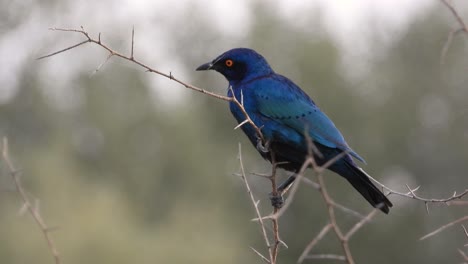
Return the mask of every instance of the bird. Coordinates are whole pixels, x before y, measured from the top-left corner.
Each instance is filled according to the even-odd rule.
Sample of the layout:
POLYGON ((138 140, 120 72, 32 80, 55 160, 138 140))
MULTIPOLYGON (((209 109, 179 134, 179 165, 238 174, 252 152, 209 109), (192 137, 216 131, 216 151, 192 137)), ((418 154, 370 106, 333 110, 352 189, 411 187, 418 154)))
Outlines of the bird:
POLYGON ((242 124, 241 128, 251 142, 263 158, 272 162, 272 153, 277 164, 281 168, 294 173, 282 184, 278 188, 278 193, 281 193, 293 184, 297 174, 308 156, 310 139, 317 150, 312 153, 317 165, 321 166, 338 155, 343 155, 327 168, 346 179, 372 206, 387 214, 393 205, 389 200, 370 180, 368 175, 353 159, 365 163, 364 159, 351 149, 341 133, 333 122, 301 88, 289 79, 275 72, 264 57, 251 48, 234 48, 223 53, 211 61, 198 66, 195 71, 215 70, 227 79, 229 86, 227 96, 241 102, 244 109, 253 123, 260 129, 266 143, 263 144, 254 126, 246 121, 246 116, 237 103, 231 100, 229 104, 230 111, 239 124, 242 124))

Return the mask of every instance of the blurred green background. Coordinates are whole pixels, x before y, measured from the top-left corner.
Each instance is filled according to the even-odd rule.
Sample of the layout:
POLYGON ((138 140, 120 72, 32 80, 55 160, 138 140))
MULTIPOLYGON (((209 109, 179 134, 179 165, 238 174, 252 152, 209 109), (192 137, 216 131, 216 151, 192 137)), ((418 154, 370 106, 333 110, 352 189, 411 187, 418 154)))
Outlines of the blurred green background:
MULTIPOLYGON (((235 125, 226 103, 188 90, 157 75, 146 73, 135 65, 113 58, 96 71, 108 54, 96 46, 89 45, 37 62, 37 57, 81 41, 82 37, 76 34, 46 31, 48 27, 84 27, 95 36, 101 31, 103 40, 119 51, 129 52, 131 28, 135 26, 135 57, 155 68, 217 93, 225 95, 227 83, 220 74, 194 72, 195 68, 231 48, 241 46, 254 48, 266 57, 277 72, 289 77, 310 94, 342 131, 350 144, 367 162, 366 171, 395 190, 406 191, 405 185, 420 186, 419 195, 432 198, 447 197, 468 187, 468 42, 465 36, 455 37, 442 66, 439 57, 448 34, 455 25, 454 19, 438 1, 397 1, 380 5, 365 1, 344 1, 342 7, 320 1, 311 5, 295 1, 280 3, 265 1, 171 1, 104 1, 96 2, 48 1, 10 1, 0 0, 0 135, 9 137, 12 158, 21 171, 21 180, 33 199, 39 199, 41 213, 48 225, 59 228, 53 235, 63 263, 261 263, 250 247, 266 252, 258 225, 251 221, 255 214, 243 184, 234 174, 239 171, 238 142, 242 144, 245 167, 250 172, 269 172, 269 164, 262 160, 235 125), (359 4, 373 7, 358 20, 342 14, 361 12, 359 4)), ((456 226, 426 241, 419 241, 420 237, 440 226, 467 213, 467 206, 430 205, 427 215, 424 203, 392 196, 394 207, 388 216, 380 214, 352 238, 351 249, 357 263, 458 263, 462 260, 457 250, 467 243, 461 228, 456 226)), ((29 215, 20 215, 21 202, 4 164, 0 162, 0 263, 52 263, 52 259, 39 230, 29 215)), ((327 221, 326 209, 319 193, 303 185, 291 207, 280 220, 280 235, 290 248, 279 251, 279 263, 295 263, 308 242, 316 235, 327 221)), ((347 182, 331 173, 326 173, 329 192, 338 202, 366 214, 372 209, 347 182)), ((257 177, 248 177, 263 213, 269 213, 269 182, 257 177)), ((331 233, 312 253, 341 253, 341 248, 331 233)), ((353 225, 357 218, 339 212, 338 217, 345 228, 353 225)), ((460 14, 468 18, 467 5, 458 0, 460 14)), ((328 260, 313 263, 334 263, 328 260)))

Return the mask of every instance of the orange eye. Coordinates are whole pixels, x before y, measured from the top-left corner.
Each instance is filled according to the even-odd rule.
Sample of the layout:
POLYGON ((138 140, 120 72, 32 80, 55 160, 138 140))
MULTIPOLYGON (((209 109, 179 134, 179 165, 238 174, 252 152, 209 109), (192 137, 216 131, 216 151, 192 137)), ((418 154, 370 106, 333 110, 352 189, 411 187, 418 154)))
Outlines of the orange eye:
POLYGON ((232 67, 234 63, 232 60, 229 59, 225 61, 225 65, 228 67, 232 67))

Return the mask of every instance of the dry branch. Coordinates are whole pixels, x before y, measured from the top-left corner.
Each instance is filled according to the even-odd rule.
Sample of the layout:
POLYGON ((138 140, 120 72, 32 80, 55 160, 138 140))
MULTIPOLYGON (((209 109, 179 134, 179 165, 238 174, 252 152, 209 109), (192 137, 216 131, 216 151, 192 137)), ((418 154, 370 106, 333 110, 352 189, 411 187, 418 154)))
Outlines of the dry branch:
MULTIPOLYGON (((329 222, 309 244, 299 258, 299 262, 309 259, 332 259, 345 261, 350 264, 354 263, 348 242, 354 234, 377 214, 377 209, 372 210, 366 217, 335 202, 330 196, 326 188, 322 173, 333 163, 348 153, 344 152, 320 167, 316 164, 312 154, 321 155, 314 146, 310 138, 306 136, 309 144, 309 154, 297 176, 296 182, 293 186, 289 197, 282 209, 275 208, 272 214, 266 217, 260 216, 259 203, 254 196, 247 181, 241 154, 241 148, 239 144, 239 158, 241 169, 240 176, 244 182, 251 200, 254 206, 261 229, 268 251, 268 258, 255 249, 251 248, 261 259, 268 263, 277 263, 278 247, 282 242, 279 235, 279 227, 278 220, 284 213, 291 203, 300 183, 305 182, 320 191, 328 209, 329 222), (331 229, 339 239, 345 256, 330 254, 321 254, 309 255, 310 252, 331 229), (357 216, 361 219, 345 234, 338 225, 334 209, 339 209, 357 216), (273 227, 273 242, 270 241, 265 225, 264 219, 271 219, 273 227), (318 183, 304 177, 305 170, 309 167, 313 167, 318 183)), ((245 116, 245 121, 241 122, 235 129, 247 124, 251 125, 256 131, 259 139, 260 147, 268 149, 269 142, 265 140, 260 128, 251 120, 243 105, 243 96, 236 98, 233 93, 232 97, 221 95, 192 85, 177 78, 170 72, 169 74, 159 71, 136 59, 134 51, 134 41, 135 33, 132 27, 132 34, 130 56, 125 55, 114 50, 102 42, 100 32, 97 39, 93 38, 82 27, 79 29, 51 28, 55 31, 79 33, 84 36, 85 40, 77 44, 38 58, 43 59, 65 52, 88 43, 96 44, 108 52, 107 60, 114 56, 118 57, 136 64, 143 68, 148 72, 156 74, 178 83, 188 89, 205 94, 216 99, 222 100, 236 104, 245 116)), ((407 186, 410 191, 406 193, 395 191, 379 182, 368 175, 371 180, 389 192, 389 195, 397 195, 421 201, 426 204, 431 203, 454 203, 468 194, 468 189, 459 194, 455 193, 448 198, 442 199, 423 198, 416 194, 417 188, 412 189, 407 186)), ((276 177, 278 165, 275 161, 274 153, 270 151, 272 166, 271 175, 261 175, 270 180, 272 189, 272 195, 278 195, 277 190, 276 177)), ((461 30, 467 32, 466 25, 456 12, 446 0, 440 0, 447 5, 462 26, 461 30)), ((43 229, 44 235, 48 238, 47 229, 43 229)))
POLYGON ((238 158, 239 160, 241 173, 237 176, 240 176, 244 183, 252 203, 254 206, 256 214, 259 220, 260 225, 263 237, 264 237, 265 243, 268 249, 269 253, 269 260, 265 257, 255 249, 251 247, 251 249, 269 263, 274 263, 273 260, 274 259, 273 254, 268 236, 263 219, 258 206, 260 202, 256 200, 252 192, 245 173, 242 157, 242 152, 241 145, 239 142, 239 149, 238 158))
POLYGON ((447 53, 453 39, 456 35, 460 33, 465 33, 467 37, 468 35, 468 29, 467 25, 459 14, 458 12, 449 0, 440 0, 448 9, 456 20, 460 27, 452 29, 449 33, 442 49, 440 57, 440 64, 444 64, 446 56, 447 53))
POLYGON ((468 220, 468 215, 453 221, 449 223, 444 225, 430 233, 420 238, 420 240, 423 240, 433 236, 446 229, 456 224, 461 223, 468 220))
POLYGON ((20 196, 23 203, 21 211, 27 211, 33 218, 39 227, 47 243, 47 245, 53 257, 56 264, 61 264, 59 253, 51 236, 50 237, 50 232, 55 229, 47 226, 40 213, 37 201, 34 206, 30 201, 26 192, 22 186, 21 182, 18 176, 18 170, 14 166, 9 155, 8 141, 6 137, 4 137, 3 142, 2 157, 13 180, 16 190, 20 196))

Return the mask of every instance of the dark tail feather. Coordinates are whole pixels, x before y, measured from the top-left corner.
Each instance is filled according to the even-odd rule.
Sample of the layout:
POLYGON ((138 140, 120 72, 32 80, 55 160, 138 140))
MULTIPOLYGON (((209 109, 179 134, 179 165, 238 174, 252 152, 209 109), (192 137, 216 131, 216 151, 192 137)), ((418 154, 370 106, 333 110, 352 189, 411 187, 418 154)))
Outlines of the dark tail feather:
POLYGON ((356 166, 345 161, 347 167, 345 172, 339 174, 345 177, 358 192, 370 203, 373 207, 378 208, 382 211, 387 214, 389 213, 389 207, 393 206, 386 196, 372 183, 369 178, 363 170, 356 166))

